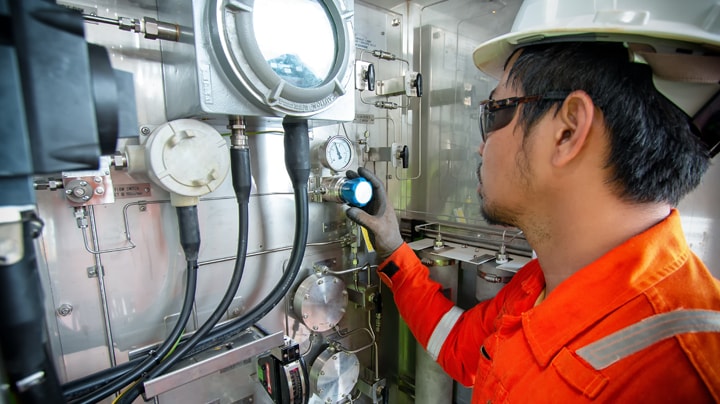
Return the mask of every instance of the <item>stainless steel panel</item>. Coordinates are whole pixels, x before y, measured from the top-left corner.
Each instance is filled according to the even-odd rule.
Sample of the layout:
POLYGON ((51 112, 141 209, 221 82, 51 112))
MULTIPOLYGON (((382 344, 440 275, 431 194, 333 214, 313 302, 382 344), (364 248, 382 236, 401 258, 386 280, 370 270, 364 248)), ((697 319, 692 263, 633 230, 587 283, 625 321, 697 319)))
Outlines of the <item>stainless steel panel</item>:
POLYGON ((216 372, 221 371, 283 344, 283 336, 280 331, 267 336, 261 337, 239 339, 236 343, 243 344, 239 346, 232 346, 229 350, 218 352, 204 359, 201 354, 196 358, 187 360, 188 364, 181 368, 144 383, 146 398, 151 398, 216 372))

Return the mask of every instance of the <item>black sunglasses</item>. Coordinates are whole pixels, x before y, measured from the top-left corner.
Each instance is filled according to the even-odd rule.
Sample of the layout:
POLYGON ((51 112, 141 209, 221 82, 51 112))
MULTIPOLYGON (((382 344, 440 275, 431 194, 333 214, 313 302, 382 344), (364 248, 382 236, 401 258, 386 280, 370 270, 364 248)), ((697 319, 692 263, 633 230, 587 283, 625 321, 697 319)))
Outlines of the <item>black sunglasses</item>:
POLYGON ((498 100, 489 99, 480 102, 479 119, 479 124, 483 142, 486 142, 488 135, 492 132, 507 126, 512 121, 518 105, 524 103, 535 102, 541 100, 546 100, 563 101, 567 96, 569 92, 553 91, 543 95, 539 95, 516 97, 498 100))

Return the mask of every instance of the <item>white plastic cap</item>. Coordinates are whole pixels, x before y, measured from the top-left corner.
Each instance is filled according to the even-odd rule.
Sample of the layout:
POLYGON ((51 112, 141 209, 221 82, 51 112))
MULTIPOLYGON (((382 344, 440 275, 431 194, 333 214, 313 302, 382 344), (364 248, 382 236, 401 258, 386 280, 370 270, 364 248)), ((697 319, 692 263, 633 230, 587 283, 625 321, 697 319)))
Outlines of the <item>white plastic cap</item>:
POLYGON ((533 44, 552 41, 602 41, 627 43, 631 56, 635 61, 649 64, 653 71, 657 88, 687 113, 692 116, 720 87, 720 2, 713 0, 695 0, 689 1, 667 0, 525 0, 519 10, 510 33, 492 39, 480 45, 473 53, 474 62, 478 68, 487 74, 499 79, 502 75, 504 65, 507 59, 516 48, 533 44), (677 53, 676 49, 682 49, 684 53, 677 53))
POLYGON ((148 175, 155 183, 171 193, 172 206, 184 206, 197 204, 197 198, 213 191, 221 185, 229 172, 230 162, 227 142, 218 131, 208 124, 192 119, 178 119, 164 124, 155 129, 145 144, 145 163, 148 175))

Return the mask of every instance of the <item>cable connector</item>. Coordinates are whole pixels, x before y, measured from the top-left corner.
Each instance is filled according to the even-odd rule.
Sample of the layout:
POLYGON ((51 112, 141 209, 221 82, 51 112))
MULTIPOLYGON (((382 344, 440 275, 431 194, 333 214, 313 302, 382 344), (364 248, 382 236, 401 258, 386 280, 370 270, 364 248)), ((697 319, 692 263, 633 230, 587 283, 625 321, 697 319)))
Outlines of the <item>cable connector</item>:
POLYGON ((231 130, 231 147, 238 149, 248 149, 248 138, 245 132, 246 127, 244 119, 242 116, 231 116, 229 119, 229 123, 226 127, 231 130))
POLYGON ((502 244, 496 254, 495 262, 498 264, 503 264, 508 262, 508 256, 506 252, 506 248, 505 244, 502 244))
POLYGON ((392 54, 392 53, 381 50, 374 50, 370 53, 374 56, 381 59, 392 61, 397 59, 396 55, 392 54))

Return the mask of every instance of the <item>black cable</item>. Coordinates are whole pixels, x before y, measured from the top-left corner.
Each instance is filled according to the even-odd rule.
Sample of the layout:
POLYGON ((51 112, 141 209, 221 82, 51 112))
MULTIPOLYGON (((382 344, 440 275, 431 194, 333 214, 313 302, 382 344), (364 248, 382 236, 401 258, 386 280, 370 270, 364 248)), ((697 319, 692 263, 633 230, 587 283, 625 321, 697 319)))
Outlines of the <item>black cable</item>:
MULTIPOLYGON (((276 286, 266 298, 245 315, 222 325, 210 331, 207 336, 192 349, 186 349, 182 357, 186 358, 223 342, 240 333, 264 317, 285 297, 300 269, 307 242, 308 223, 309 219, 307 186, 310 170, 308 129, 307 120, 301 118, 287 117, 283 122, 286 133, 284 140, 286 168, 293 184, 295 198, 295 208, 296 220, 293 246, 287 269, 276 286)), ((121 399, 131 397, 127 393, 121 399)))
MULTIPOLYGON (((247 148, 241 149, 232 148, 231 152, 231 165, 233 185, 239 206, 245 205, 244 214, 242 207, 239 213, 245 217, 240 218, 238 253, 246 254, 247 238, 248 232, 242 226, 247 230, 248 216, 247 208, 251 191, 251 170, 249 150, 247 148)), ((64 396, 68 399, 74 399, 90 393, 108 384, 127 373, 130 369, 138 364, 144 358, 139 358, 73 381, 63 385, 64 396)), ((242 273, 235 272, 236 277, 239 283, 242 273)), ((198 351, 194 350, 189 354, 184 357, 190 356, 198 351)), ((189 340, 183 340, 180 344, 186 344, 189 340)), ((196 255, 197 251, 191 253, 196 255)))
POLYGON ((244 270, 247 255, 249 212, 248 208, 251 189, 251 175, 249 151, 247 148, 231 148, 231 164, 233 168, 232 179, 237 198, 239 217, 238 222, 239 226, 237 252, 237 256, 233 273, 230 283, 221 301, 206 322, 186 341, 173 352, 169 357, 165 359, 153 369, 119 399, 118 404, 130 403, 139 396, 142 390, 142 384, 144 380, 151 379, 160 375, 180 360, 203 338, 208 334, 226 312, 234 298, 240 283, 244 270))
POLYGON ((285 130, 284 143, 286 169, 290 177, 294 191, 296 221, 291 255, 286 269, 277 285, 260 303, 243 316, 217 327, 201 342, 197 346, 193 352, 198 352, 216 346, 240 333, 267 315, 287 294, 300 269, 306 248, 309 216, 308 211, 308 199, 307 186, 310 170, 308 124, 306 119, 286 116, 282 123, 285 130))
POLYGON ((137 379, 144 373, 153 367, 169 353, 176 342, 181 336, 191 315, 197 284, 197 270, 198 266, 197 259, 200 244, 199 225, 197 218, 197 206, 176 207, 178 220, 180 239, 187 261, 186 278, 186 290, 182 307, 179 318, 169 336, 154 355, 148 357, 131 371, 87 395, 72 402, 87 403, 95 403, 120 390, 137 379))
POLYGON ((139 357, 130 361, 119 364, 114 367, 102 370, 87 376, 66 383, 62 386, 63 394, 66 399, 71 399, 78 398, 90 393, 120 377, 139 364, 146 357, 139 357))

